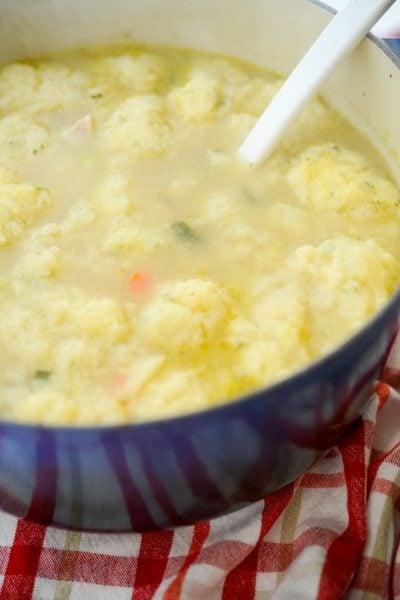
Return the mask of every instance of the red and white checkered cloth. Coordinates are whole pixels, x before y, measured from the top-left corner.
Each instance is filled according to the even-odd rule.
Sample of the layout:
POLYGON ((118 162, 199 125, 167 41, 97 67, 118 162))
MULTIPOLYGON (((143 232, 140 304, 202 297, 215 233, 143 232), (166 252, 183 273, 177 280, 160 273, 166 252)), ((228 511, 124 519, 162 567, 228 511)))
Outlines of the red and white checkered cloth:
POLYGON ((389 599, 400 597, 400 395, 396 390, 400 385, 400 338, 392 353, 382 381, 377 384, 375 393, 359 425, 343 443, 331 451, 295 483, 234 514, 178 530, 139 534, 106 535, 69 532, 38 526, 0 513, 0 600, 145 600, 153 598, 161 600, 264 600, 270 598, 281 600, 389 599))

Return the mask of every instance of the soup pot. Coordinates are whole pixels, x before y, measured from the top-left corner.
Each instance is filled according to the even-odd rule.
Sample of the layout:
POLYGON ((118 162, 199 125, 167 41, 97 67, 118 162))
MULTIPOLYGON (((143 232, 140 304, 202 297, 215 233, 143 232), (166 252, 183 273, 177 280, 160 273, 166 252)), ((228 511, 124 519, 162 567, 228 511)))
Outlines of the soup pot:
MULTIPOLYGON (((187 524, 233 511, 294 480, 352 428, 369 397, 375 380, 379 377, 397 330, 400 305, 400 292, 396 293, 380 313, 344 345, 303 371, 275 385, 240 398, 225 405, 186 416, 135 425, 73 428, 29 426, 0 422, 0 509, 45 524, 89 530, 141 531, 187 524)), ((233 55, 287 74, 333 15, 325 5, 311 0, 153 0, 87 0, 83 3, 54 0, 0 0, 0 55, 2 63, 70 46, 117 42, 123 40, 194 47, 233 55)), ((396 177, 400 178, 400 61, 380 42, 371 36, 341 65, 322 92, 329 102, 368 134, 386 158, 396 177)))

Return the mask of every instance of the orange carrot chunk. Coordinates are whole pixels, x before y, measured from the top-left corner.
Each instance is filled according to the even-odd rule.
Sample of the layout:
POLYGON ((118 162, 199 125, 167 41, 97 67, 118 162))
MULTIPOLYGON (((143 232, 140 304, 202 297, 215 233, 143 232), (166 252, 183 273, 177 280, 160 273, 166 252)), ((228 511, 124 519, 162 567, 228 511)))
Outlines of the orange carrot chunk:
POLYGON ((144 274, 140 272, 136 272, 131 275, 129 282, 129 288, 130 292, 134 295, 140 295, 148 291, 150 284, 150 278, 144 274))
POLYGON ((128 380, 128 378, 127 374, 119 374, 115 379, 114 384, 114 388, 118 391, 120 391, 125 387, 128 380))

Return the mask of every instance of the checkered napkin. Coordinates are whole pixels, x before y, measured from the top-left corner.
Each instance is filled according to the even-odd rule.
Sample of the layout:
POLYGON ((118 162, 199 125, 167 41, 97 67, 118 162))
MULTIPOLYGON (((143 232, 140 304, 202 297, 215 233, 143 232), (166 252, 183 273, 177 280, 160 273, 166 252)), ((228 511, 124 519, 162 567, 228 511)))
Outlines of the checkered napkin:
POLYGON ((129 600, 161 599, 166 600, 238 600, 274 598, 280 600, 400 598, 400 392, 400 337, 396 343, 381 381, 377 385, 368 407, 358 425, 342 444, 329 452, 311 469, 294 483, 256 503, 231 515, 177 530, 140 534, 105 535, 62 531, 37 525, 0 513, 0 600, 7 600, 129 600))

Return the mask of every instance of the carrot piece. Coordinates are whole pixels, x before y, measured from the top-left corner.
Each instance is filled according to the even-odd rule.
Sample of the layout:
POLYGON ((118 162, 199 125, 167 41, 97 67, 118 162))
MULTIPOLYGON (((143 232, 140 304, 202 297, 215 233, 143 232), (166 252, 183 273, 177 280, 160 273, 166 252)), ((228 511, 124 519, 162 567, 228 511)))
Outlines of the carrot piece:
POLYGON ((121 374, 116 377, 114 382, 114 386, 116 390, 120 390, 124 388, 125 387, 128 380, 128 376, 125 374, 121 374))
POLYGON ((150 283, 150 278, 141 272, 134 272, 130 278, 129 283, 129 289, 132 294, 136 295, 140 295, 144 293, 148 290, 150 283))

